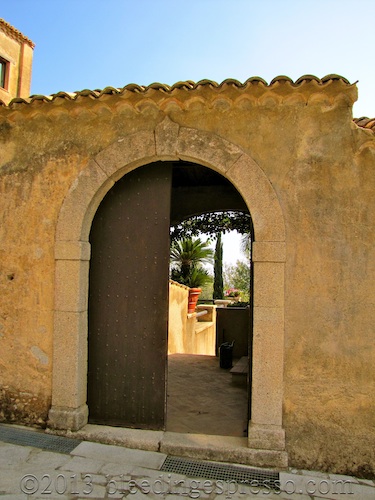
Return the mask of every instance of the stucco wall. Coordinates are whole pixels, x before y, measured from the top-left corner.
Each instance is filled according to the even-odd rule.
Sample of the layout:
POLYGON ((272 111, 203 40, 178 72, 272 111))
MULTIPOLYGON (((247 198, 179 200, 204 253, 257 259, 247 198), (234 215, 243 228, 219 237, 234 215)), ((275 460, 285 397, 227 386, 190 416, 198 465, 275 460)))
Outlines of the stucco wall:
POLYGON ((215 356, 216 336, 216 306, 197 306, 196 313, 188 314, 188 298, 189 288, 176 282, 171 281, 169 288, 169 309, 168 332, 168 354, 181 353, 207 355, 215 356), (207 313, 202 315, 203 310, 207 313))
POLYGON ((170 282, 169 289, 169 308, 168 331, 168 354, 179 353, 185 352, 185 340, 187 329, 188 317, 187 319, 188 301, 188 287, 174 282, 170 282))
MULTIPOLYGON (((166 115, 177 125, 215 134, 236 145, 254 159, 269 180, 281 206, 286 229, 285 297, 285 325, 283 422, 290 465, 359 474, 375 468, 375 441, 374 362, 375 357, 373 284, 375 276, 374 234, 375 206, 375 139, 372 131, 358 128, 352 121, 352 105, 356 97, 356 87, 338 79, 319 82, 307 79, 295 85, 281 79, 268 86, 257 80, 242 87, 232 82, 217 87, 209 82, 191 89, 188 84, 170 90, 161 88, 129 88, 120 93, 78 95, 74 100, 62 94, 52 101, 37 99, 30 104, 16 104, 0 110, 0 209, 1 323, 0 330, 2 410, 3 419, 33 423, 45 421, 52 395, 51 382, 54 297, 54 244, 56 225, 62 203, 80 173, 84 176, 90 158, 112 144, 137 131, 153 131, 166 115)), ((240 193, 245 197, 247 172, 239 170, 236 180, 240 193)), ((280 276, 270 273, 263 286, 271 286, 280 276)), ((216 144, 203 144, 202 150, 216 144)))
POLYGON ((27 98, 30 94, 32 70, 33 50, 34 44, 20 33, 20 32, 2 20, 0 20, 0 57, 9 63, 8 68, 9 75, 8 75, 6 88, 0 88, 0 100, 7 104, 15 97, 27 98))

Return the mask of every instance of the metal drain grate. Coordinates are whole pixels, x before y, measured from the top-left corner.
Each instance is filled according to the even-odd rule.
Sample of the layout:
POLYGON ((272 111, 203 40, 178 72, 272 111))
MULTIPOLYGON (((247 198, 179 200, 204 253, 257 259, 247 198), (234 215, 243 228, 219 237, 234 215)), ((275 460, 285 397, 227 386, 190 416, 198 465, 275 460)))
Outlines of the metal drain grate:
POLYGON ((279 473, 272 471, 251 468, 210 462, 192 460, 188 459, 167 456, 160 470, 162 471, 181 474, 189 477, 219 480, 226 481, 234 481, 237 483, 253 485, 260 487, 264 486, 270 489, 280 490, 279 473))
POLYGON ((14 428, 0 424, 0 441, 12 444, 35 447, 45 450, 68 454, 80 444, 80 440, 69 438, 46 434, 42 432, 14 428))

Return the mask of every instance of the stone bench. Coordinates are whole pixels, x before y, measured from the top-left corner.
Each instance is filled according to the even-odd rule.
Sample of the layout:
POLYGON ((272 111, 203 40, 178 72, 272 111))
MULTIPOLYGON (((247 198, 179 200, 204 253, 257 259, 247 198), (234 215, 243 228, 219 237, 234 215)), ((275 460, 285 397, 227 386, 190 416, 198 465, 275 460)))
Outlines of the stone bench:
POLYGON ((243 356, 238 360, 230 370, 230 372, 232 376, 232 382, 241 385, 246 385, 247 381, 248 367, 248 358, 247 356, 243 356))

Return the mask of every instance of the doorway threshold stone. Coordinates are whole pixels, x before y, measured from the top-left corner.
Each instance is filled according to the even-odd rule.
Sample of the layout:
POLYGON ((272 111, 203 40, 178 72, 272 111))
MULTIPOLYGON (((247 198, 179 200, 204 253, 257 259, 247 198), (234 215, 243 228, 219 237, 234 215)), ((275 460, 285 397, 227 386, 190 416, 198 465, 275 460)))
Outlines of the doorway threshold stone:
POLYGON ((128 448, 149 451, 157 451, 167 455, 222 462, 241 464, 257 467, 267 467, 283 469, 289 465, 286 451, 253 449, 247 447, 248 442, 247 438, 239 437, 197 434, 144 430, 88 424, 78 431, 55 431, 49 430, 48 432, 100 443, 122 446, 128 448))
POLYGON ((259 467, 269 467, 281 469, 286 468, 288 464, 287 453, 283 451, 253 449, 247 448, 247 438, 199 434, 185 434, 169 432, 165 432, 160 445, 160 451, 166 454, 184 457, 194 458, 204 460, 210 460, 248 465, 259 467))
POLYGON ((53 432, 60 433, 64 432, 64 435, 73 437, 73 436, 83 440, 96 442, 104 444, 118 445, 132 449, 136 449, 148 451, 159 451, 160 443, 165 432, 161 431, 143 430, 137 429, 107 426, 103 425, 87 424, 77 432, 65 431, 53 432))

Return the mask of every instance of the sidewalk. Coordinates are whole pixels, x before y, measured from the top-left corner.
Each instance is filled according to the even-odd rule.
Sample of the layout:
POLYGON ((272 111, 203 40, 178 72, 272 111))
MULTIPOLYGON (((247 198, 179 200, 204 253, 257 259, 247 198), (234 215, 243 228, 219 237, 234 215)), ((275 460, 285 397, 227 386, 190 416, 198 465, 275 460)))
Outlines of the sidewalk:
MULTIPOLYGON (((281 472, 275 471, 264 471, 241 465, 221 464, 183 459, 176 459, 160 452, 130 449, 119 446, 101 444, 64 438, 59 438, 65 453, 50 451, 33 446, 21 445, 7 442, 6 428, 15 427, 0 425, 0 496, 4 499, 67 499, 77 498, 94 499, 146 498, 155 499, 166 498, 173 500, 178 498, 229 499, 263 498, 272 499, 304 499, 321 498, 330 499, 345 498, 359 500, 375 499, 375 481, 357 479, 353 477, 305 471, 290 470, 281 472), (260 481, 254 473, 271 472, 270 478, 260 481), (177 469, 186 465, 191 472, 185 473, 173 472, 177 463, 177 469), (242 484, 238 477, 245 477, 248 484, 242 484), (258 485, 263 481, 263 489, 258 485)), ((18 428, 20 435, 42 437, 48 443, 49 436, 35 431, 18 428)))

